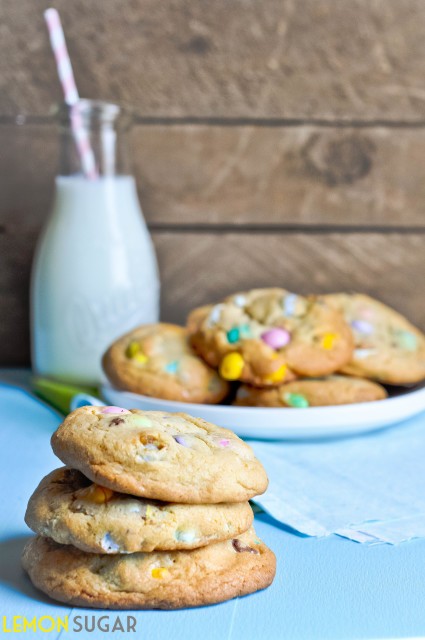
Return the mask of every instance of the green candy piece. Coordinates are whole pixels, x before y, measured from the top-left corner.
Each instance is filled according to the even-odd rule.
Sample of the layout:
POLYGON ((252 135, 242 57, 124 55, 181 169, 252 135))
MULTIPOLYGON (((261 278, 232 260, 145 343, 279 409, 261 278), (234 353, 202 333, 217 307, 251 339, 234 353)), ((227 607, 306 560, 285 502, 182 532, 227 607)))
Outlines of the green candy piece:
POLYGON ((240 337, 240 333, 239 328, 235 327, 231 329, 231 330, 227 332, 227 339, 230 344, 238 342, 240 337))
POLYGON ((400 331, 397 337, 399 345, 403 348, 409 351, 415 351, 417 347, 417 339, 415 335, 407 331, 400 331))
POLYGON ((296 408, 305 408, 309 407, 309 403, 306 397, 300 394, 293 393, 289 393, 285 395, 285 400, 288 404, 290 406, 296 408))
POLYGON ((249 337, 251 334, 251 332, 249 324, 243 324, 245 325, 241 325, 239 329, 240 333, 241 336, 247 338, 245 337, 249 337))
POLYGON ((132 422, 141 427, 151 427, 152 425, 152 421, 148 418, 144 416, 141 416, 137 414, 133 414, 132 418, 132 422))

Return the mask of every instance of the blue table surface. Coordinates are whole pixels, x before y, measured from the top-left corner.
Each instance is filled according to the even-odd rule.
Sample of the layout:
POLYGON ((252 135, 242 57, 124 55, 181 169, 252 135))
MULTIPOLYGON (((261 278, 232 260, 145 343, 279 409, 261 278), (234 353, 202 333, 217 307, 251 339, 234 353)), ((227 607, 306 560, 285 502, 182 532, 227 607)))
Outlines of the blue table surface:
MULTIPOLYGON (((20 555, 25 542, 31 534, 23 520, 26 504, 30 495, 42 477, 60 464, 50 449, 49 438, 61 419, 59 415, 27 393, 15 387, 0 384, 0 409, 1 421, 0 440, 1 472, 0 589, 1 614, 9 625, 13 616, 70 616, 69 632, 31 633, 25 636, 33 638, 90 638, 94 640, 109 638, 135 637, 150 640, 171 637, 176 640, 209 639, 247 640, 270 639, 302 639, 401 638, 425 636, 425 540, 417 540, 397 546, 383 545, 365 546, 334 536, 318 539, 295 534, 263 514, 256 515, 255 524, 258 533, 277 555, 277 576, 270 589, 214 606, 176 611, 153 611, 131 612, 137 619, 137 633, 122 634, 97 631, 91 634, 72 632, 74 615, 93 615, 92 611, 73 608, 55 603, 34 589, 20 567, 20 555)), ((112 622, 117 612, 107 612, 112 622)), ((95 612, 97 619, 106 612, 95 612)), ((124 619, 128 612, 120 612, 124 619)))

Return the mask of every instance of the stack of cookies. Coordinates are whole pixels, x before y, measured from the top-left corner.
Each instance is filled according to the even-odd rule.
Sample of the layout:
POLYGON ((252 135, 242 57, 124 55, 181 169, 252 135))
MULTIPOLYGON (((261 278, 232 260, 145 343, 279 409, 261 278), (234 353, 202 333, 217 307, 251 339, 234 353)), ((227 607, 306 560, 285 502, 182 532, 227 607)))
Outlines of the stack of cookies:
POLYGON ((190 313, 186 328, 163 324, 143 326, 117 340, 108 350, 103 359, 104 372, 115 387, 145 395, 186 402, 215 403, 225 402, 243 406, 260 406, 305 408, 311 406, 345 404, 383 399, 388 395, 383 385, 411 385, 425 379, 425 336, 404 317, 376 300, 361 294, 339 294, 306 297, 276 288, 236 293, 216 304, 197 308, 190 313))
POLYGON ((267 475, 250 447, 231 432, 185 414, 131 411, 117 407, 83 407, 70 414, 52 437, 52 449, 67 466, 54 471, 44 478, 29 501, 25 521, 38 535, 26 545, 23 555, 23 565, 35 586, 53 598, 73 605, 120 609, 175 608, 196 606, 219 602, 267 587, 273 580, 275 572, 275 555, 257 536, 252 526, 253 512, 247 500, 267 489, 267 475))

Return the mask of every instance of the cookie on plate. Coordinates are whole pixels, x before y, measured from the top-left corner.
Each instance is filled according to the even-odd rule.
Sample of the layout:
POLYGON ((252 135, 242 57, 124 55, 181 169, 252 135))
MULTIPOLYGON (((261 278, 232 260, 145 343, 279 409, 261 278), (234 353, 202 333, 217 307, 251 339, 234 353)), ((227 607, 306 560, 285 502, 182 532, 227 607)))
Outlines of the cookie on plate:
POLYGON ((180 326, 163 323, 143 325, 121 337, 110 346, 103 357, 102 364, 107 377, 116 388, 141 394, 175 401, 212 404, 220 402, 228 393, 229 385, 218 376, 217 372, 198 357, 189 344, 186 330, 180 326))
POLYGON ((25 518, 26 523, 33 531, 63 544, 70 544, 86 552, 115 554, 120 553, 149 552, 156 550, 191 549, 234 537, 247 530, 252 525, 253 513, 248 502, 207 505, 166 503, 139 498, 119 493, 93 483, 77 470, 63 467, 52 472, 42 480, 30 499, 25 518))
POLYGON ((247 385, 241 385, 237 391, 235 400, 233 404, 239 406, 305 408, 310 407, 339 405, 366 402, 380 400, 387 397, 386 390, 380 385, 365 379, 346 376, 333 375, 320 379, 305 379, 293 381, 273 388, 257 388, 247 385))
POLYGON ((342 311, 353 332, 355 347, 351 361, 342 368, 343 372, 352 375, 371 378, 387 384, 406 385, 417 383, 425 378, 425 338, 424 334, 399 313, 382 303, 364 294, 351 294, 340 293, 325 296, 329 303, 342 311))
POLYGON ((148 554, 140 553, 110 556, 86 553, 69 545, 60 545, 44 537, 36 536, 29 541, 24 549, 22 563, 34 585, 49 596, 69 605, 114 609, 173 609, 206 605, 220 602, 251 593, 269 586, 275 575, 276 560, 272 551, 256 536, 252 527, 249 531, 233 539, 189 551, 154 552, 148 554))
POLYGON ((115 491, 170 502, 195 503, 243 502, 266 490, 268 481, 265 471, 250 447, 232 432, 183 413, 172 414, 156 411, 127 410, 117 407, 97 407, 87 406, 70 413, 52 437, 52 448, 56 455, 68 466, 79 470, 92 481, 115 491))
POLYGON ((300 376, 321 376, 330 374, 339 369, 350 360, 353 348, 353 338, 343 316, 323 299, 315 296, 305 297, 299 296, 282 289, 260 289, 232 295, 219 304, 195 309, 188 317, 188 329, 193 347, 210 366, 218 368, 222 377, 228 380, 240 380, 259 387, 275 386, 300 376))

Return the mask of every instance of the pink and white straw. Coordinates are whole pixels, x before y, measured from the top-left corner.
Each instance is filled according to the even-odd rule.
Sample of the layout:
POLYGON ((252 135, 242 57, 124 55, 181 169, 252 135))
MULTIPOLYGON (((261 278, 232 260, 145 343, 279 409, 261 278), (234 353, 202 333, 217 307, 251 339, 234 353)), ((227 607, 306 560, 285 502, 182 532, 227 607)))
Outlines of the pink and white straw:
MULTIPOLYGON (((48 29, 51 45, 55 58, 59 77, 62 87, 66 103, 71 106, 75 105, 79 101, 79 96, 71 64, 59 15, 56 9, 50 8, 43 12, 48 29)), ((81 119, 81 115, 77 110, 73 113, 71 109, 71 122, 73 133, 82 164, 84 173, 89 179, 95 179, 98 175, 94 156, 86 130, 81 119)))

